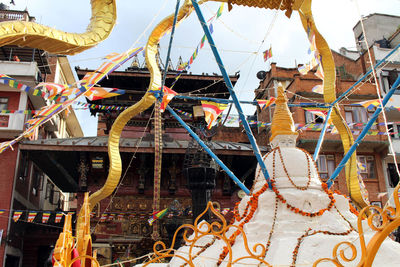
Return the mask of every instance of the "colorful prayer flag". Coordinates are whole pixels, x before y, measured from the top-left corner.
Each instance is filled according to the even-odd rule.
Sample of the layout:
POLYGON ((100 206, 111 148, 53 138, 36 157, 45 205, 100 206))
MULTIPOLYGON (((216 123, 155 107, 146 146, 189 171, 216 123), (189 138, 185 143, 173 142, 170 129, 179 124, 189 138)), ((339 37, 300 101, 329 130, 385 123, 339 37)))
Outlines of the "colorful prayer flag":
POLYGON ((17 222, 20 218, 23 212, 21 211, 15 211, 14 210, 13 217, 14 222, 17 222))
POLYGON ((110 213, 108 216, 107 221, 111 221, 114 220, 115 214, 116 213, 110 213))
POLYGON ((230 210, 230 208, 224 208, 221 213, 224 215, 226 215, 230 210))
POLYGON ((117 216, 117 220, 120 221, 122 221, 124 218, 124 214, 123 213, 119 213, 117 216))
POLYGON ((275 97, 272 97, 268 100, 256 100, 258 105, 259 105, 260 109, 262 110, 268 107, 274 103, 275 103, 275 97))
POLYGON ((63 213, 61 212, 57 212, 56 215, 55 219, 55 223, 60 223, 63 216, 63 213))
POLYGON ((173 98, 177 93, 171 89, 165 86, 164 85, 163 92, 163 97, 160 108, 161 112, 164 112, 168 104, 173 98))
POLYGON ((49 219, 51 214, 50 212, 43 212, 42 217, 42 222, 43 224, 48 222, 49 219))
POLYGON ((372 100, 369 100, 357 103, 360 105, 364 107, 369 110, 371 110, 376 107, 379 106, 382 100, 376 99, 372 100))
POLYGON ((323 94, 323 85, 317 85, 312 88, 312 92, 320 94, 323 94))
POLYGON ((224 4, 222 2, 217 12, 216 17, 219 18, 222 14, 224 8, 224 4))
POLYGON ((152 216, 149 218, 148 222, 151 226, 152 224, 155 220, 160 219, 166 215, 168 211, 168 208, 167 208, 163 210, 158 212, 154 212, 152 216))
POLYGON ((104 213, 101 215, 100 222, 105 222, 107 220, 108 216, 108 214, 106 213, 104 213))
POLYGON ((270 47, 270 48, 266 50, 263 52, 264 62, 265 62, 273 56, 272 53, 272 47, 270 47))
POLYGON ((86 92, 84 94, 89 100, 93 101, 101 99, 106 98, 112 97, 120 95, 125 94, 125 90, 115 88, 97 87, 93 87, 86 92))
POLYGON ((4 209, 0 209, 0 215, 4 214, 5 212, 5 210, 4 209))
POLYGON ((207 128, 210 129, 211 129, 218 117, 227 107, 227 104, 218 103, 209 101, 201 101, 203 109, 205 116, 205 120, 207 123, 207 128))
POLYGON ((315 73, 316 76, 322 80, 324 80, 324 75, 323 70, 321 66, 321 63, 318 67, 316 72, 315 73))
POLYGON ((51 100, 52 100, 59 94, 69 86, 60 84, 55 83, 51 83, 47 82, 45 83, 40 83, 35 87, 35 91, 33 91, 37 93, 37 89, 41 89, 43 91, 47 91, 47 93, 45 93, 45 98, 51 100))
POLYGON ((33 211, 30 211, 28 214, 28 222, 33 222, 37 215, 37 212, 33 211))

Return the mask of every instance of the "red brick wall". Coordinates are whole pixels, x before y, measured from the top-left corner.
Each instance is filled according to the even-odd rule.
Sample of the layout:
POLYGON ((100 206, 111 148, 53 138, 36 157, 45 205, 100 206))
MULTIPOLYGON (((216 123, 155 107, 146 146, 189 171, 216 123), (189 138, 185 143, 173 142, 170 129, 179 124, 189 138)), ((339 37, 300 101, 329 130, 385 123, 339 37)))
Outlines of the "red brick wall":
POLYGON ((10 110, 14 110, 18 109, 19 105, 20 93, 18 92, 10 92, 0 91, 0 97, 7 97, 8 99, 8 109, 10 110))
MULTIPOLYGON (((7 239, 6 238, 8 225, 8 219, 10 215, 9 211, 10 207, 13 188, 13 183, 16 165, 18 152, 18 145, 14 146, 14 151, 10 149, 7 150, 1 154, 0 169, 0 179, 1 183, 0 190, 0 209, 5 209, 6 211, 0 217, 0 229, 3 229, 3 234, 2 241, 0 245, 0 266, 3 266, 4 251, 6 242, 3 241, 7 239)), ((0 142, 7 141, 5 140, 0 140, 0 142)))

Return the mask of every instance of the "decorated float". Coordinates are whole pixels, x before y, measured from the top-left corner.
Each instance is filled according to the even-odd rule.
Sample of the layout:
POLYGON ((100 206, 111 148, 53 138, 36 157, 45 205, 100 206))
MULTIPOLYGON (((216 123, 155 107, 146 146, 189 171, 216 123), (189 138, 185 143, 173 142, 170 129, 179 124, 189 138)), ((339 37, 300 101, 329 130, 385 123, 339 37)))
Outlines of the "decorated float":
MULTIPOLYGON (((284 266, 323 265, 328 262, 337 266, 372 266, 396 266, 400 255, 400 245, 386 237, 400 225, 400 206, 397 186, 393 195, 395 207, 386 206, 382 208, 370 206, 363 185, 358 175, 355 150, 400 83, 398 78, 379 106, 359 137, 355 140, 340 112, 338 102, 343 96, 336 97, 335 80, 335 66, 330 48, 316 27, 311 10, 311 0, 224 0, 214 1, 227 3, 229 8, 235 5, 282 10, 289 18, 293 12, 299 12, 302 24, 315 53, 314 65, 306 65, 306 70, 318 66, 318 72, 323 80, 324 105, 328 110, 324 128, 313 156, 295 146, 297 134, 294 129, 293 120, 288 108, 284 88, 279 86, 270 139, 272 149, 266 156, 261 154, 215 45, 210 30, 203 16, 199 5, 208 1, 184 0, 181 8, 178 0, 175 13, 161 21, 152 32, 145 47, 130 50, 125 53, 107 55, 107 61, 96 72, 90 73, 75 85, 58 86, 53 84, 41 85, 49 89, 48 97, 61 96, 56 103, 44 109, 30 121, 30 127, 16 139, 0 144, 1 152, 31 133, 54 115, 66 109, 80 96, 92 96, 97 93, 94 87, 103 77, 144 49, 151 78, 147 92, 139 102, 123 111, 115 121, 109 134, 108 152, 110 164, 108 177, 103 187, 92 195, 86 194, 84 204, 78 216, 75 236, 71 228, 71 217, 67 214, 63 230, 56 244, 53 257, 55 266, 100 266, 92 249, 90 222, 90 212, 98 202, 110 195, 118 185, 121 175, 121 163, 119 144, 122 129, 132 117, 155 105, 155 139, 154 210, 160 210, 158 201, 161 158, 162 152, 161 113, 167 109, 247 195, 235 207, 233 221, 228 224, 210 202, 207 208, 219 219, 211 223, 197 219, 193 225, 182 225, 177 231, 184 231, 185 244, 177 250, 160 242, 154 243, 154 253, 145 265, 176 266, 261 266, 280 265, 284 266), (163 74, 156 61, 160 39, 167 33, 171 33, 170 45, 165 62, 169 62, 170 49, 177 23, 183 21, 192 11, 196 13, 215 57, 258 162, 253 188, 248 189, 167 104, 177 93, 164 86, 168 63, 163 74), (332 122, 340 134, 345 156, 332 176, 326 183, 321 181, 315 161, 322 142, 328 121, 332 122), (329 190, 339 173, 345 167, 349 198, 329 190)), ((31 22, 4 22, 0 24, 0 43, 39 48, 57 54, 72 55, 93 47, 108 36, 114 26, 116 18, 115 0, 92 0, 92 16, 88 31, 82 34, 66 33, 31 22)), ((153 238, 157 240, 156 230, 153 238)))

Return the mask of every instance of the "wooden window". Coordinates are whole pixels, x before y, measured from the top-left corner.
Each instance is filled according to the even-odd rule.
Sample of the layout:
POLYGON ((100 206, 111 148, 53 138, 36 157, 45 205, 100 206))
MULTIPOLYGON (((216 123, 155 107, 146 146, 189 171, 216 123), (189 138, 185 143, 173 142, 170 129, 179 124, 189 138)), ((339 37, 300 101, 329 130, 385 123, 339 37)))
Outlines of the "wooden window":
POLYGON ((317 160, 317 164, 321 179, 327 179, 331 176, 335 169, 335 162, 334 155, 319 155, 317 160))
MULTIPOLYGON (((396 167, 394 163, 388 163, 388 170, 387 168, 388 173, 389 185, 392 189, 393 188, 398 184, 399 180, 399 176, 397 172, 396 167)), ((400 165, 397 166, 400 167, 400 165)))
POLYGON ((306 123, 323 123, 324 121, 325 120, 321 117, 317 116, 314 114, 308 111, 305 111, 305 115, 306 123))
POLYGON ((374 156, 369 156, 359 155, 361 156, 357 156, 357 161, 359 162, 360 166, 358 169, 359 172, 363 179, 374 179, 376 178, 375 169, 375 161, 374 156))
POLYGON ((32 193, 35 197, 36 196, 38 195, 38 191, 43 189, 43 174, 41 170, 40 170, 36 167, 34 167, 34 169, 32 179, 32 193))
POLYGON ((8 108, 8 98, 6 97, 0 97, 0 110, 7 110, 8 108))
MULTIPOLYGON (((372 116, 374 112, 374 110, 370 111, 365 108, 361 106, 359 107, 345 106, 344 111, 345 109, 345 119, 347 123, 367 123, 372 116)), ((376 125, 372 125, 371 129, 377 129, 376 125)), ((360 128, 364 127, 364 125, 360 127, 360 128)))
POLYGON ((27 156, 26 152, 21 152, 20 163, 19 161, 18 177, 20 181, 25 181, 28 176, 29 166, 28 156, 27 156))

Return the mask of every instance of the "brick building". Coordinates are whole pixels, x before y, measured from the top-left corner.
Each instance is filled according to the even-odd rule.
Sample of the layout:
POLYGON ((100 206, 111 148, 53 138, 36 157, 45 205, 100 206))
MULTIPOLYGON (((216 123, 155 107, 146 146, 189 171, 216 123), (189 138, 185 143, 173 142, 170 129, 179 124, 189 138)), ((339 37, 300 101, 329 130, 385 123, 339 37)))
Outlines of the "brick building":
MULTIPOLYGON (((373 13, 363 18, 365 33, 362 30, 362 26, 359 21, 353 28, 354 35, 358 49, 366 61, 371 61, 373 65, 382 61, 381 66, 376 70, 376 74, 381 95, 384 97, 400 74, 400 52, 399 48, 400 42, 400 16, 373 13), (369 60, 368 50, 370 52, 371 60, 369 60), (392 56, 385 58, 390 52, 392 56)), ((393 155, 395 155, 398 164, 400 160, 400 114, 397 109, 400 105, 400 97, 398 88, 387 105, 386 114, 389 131, 391 135, 390 139, 392 143, 394 151, 389 150, 388 154, 383 160, 385 180, 387 184, 387 188, 389 199, 392 195, 393 191, 399 180, 399 176, 397 172, 393 155)), ((391 200, 392 205, 395 204, 391 200)))
MULTIPOLYGON (((277 83, 281 82, 286 88, 286 92, 290 103, 294 104, 307 103, 324 103, 323 95, 312 91, 313 87, 322 83, 313 70, 304 76, 299 73, 297 68, 281 68, 272 62, 271 67, 255 92, 256 99, 266 99, 276 96, 277 83)), ((378 133, 386 132, 384 126, 374 125, 371 130, 371 135, 367 135, 357 150, 357 160, 366 166, 361 175, 369 193, 369 200, 375 204, 381 205, 387 202, 384 168, 382 161, 388 153, 388 143, 387 136, 378 133)), ((378 98, 375 84, 368 82, 363 84, 353 93, 349 95, 340 103, 341 113, 349 125, 356 139, 365 124, 372 115, 375 110, 368 110, 357 103, 378 98)), ((290 107, 294 121, 300 127, 297 147, 303 148, 312 154, 315 149, 322 127, 323 119, 300 107, 290 107)), ((336 68, 336 79, 337 95, 341 94, 354 84, 363 72, 363 58, 353 59, 332 50, 336 68)), ((327 131, 317 162, 322 179, 328 179, 331 175, 343 157, 343 149, 339 134, 327 131)), ((271 122, 274 107, 270 107, 264 110, 257 109, 258 120, 264 122, 271 122)), ((336 180, 333 188, 348 194, 343 170, 336 180)), ((267 144, 269 133, 269 127, 258 127, 258 142, 263 145, 267 144)), ((383 122, 382 115, 377 119, 378 123, 383 122)))
MULTIPOLYGON (((20 145, 14 145, 12 149, 8 149, 0 155, 0 182, 0 209, 6 210, 0 217, 0 230, 2 234, 0 246, 0 266, 40 266, 49 254, 58 234, 58 230, 50 227, 42 227, 32 223, 26 223, 28 210, 39 211, 54 211, 55 209, 68 210, 69 195, 64 193, 34 162, 36 160, 20 149, 20 145), (15 210, 25 211, 20 220, 16 223, 11 219, 15 210)), ((2 46, 0 56, 0 73, 10 76, 20 83, 33 87, 40 82, 53 82, 63 84, 71 84, 75 82, 72 70, 66 57, 46 54, 43 50, 12 46, 2 46)), ((25 122, 32 117, 31 113, 25 114, 14 111, 38 110, 51 102, 32 94, 33 90, 26 92, 1 83, 0 88, 0 142, 8 141, 20 135, 25 129, 25 122)), ((68 116, 64 114, 58 115, 37 130, 30 139, 42 140, 52 138, 80 137, 84 135, 74 113, 72 110, 68 116)), ((1 4, 0 16, 2 21, 7 20, 17 20, 34 21, 27 11, 8 10, 5 5, 1 4)), ((33 222, 39 222, 38 218, 33 222)))

